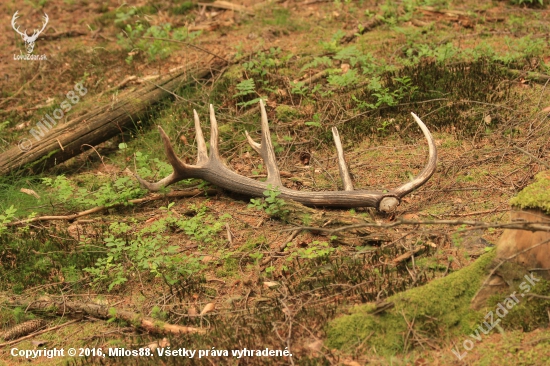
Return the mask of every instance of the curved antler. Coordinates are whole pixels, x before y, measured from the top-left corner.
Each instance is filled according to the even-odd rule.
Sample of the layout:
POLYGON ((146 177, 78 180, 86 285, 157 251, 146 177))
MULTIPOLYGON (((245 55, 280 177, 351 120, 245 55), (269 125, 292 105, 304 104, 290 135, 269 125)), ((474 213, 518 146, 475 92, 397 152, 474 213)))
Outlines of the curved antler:
POLYGON ((348 208, 357 207, 374 207, 383 212, 391 212, 399 205, 402 197, 426 183, 435 171, 437 159, 436 145, 430 132, 423 122, 412 112, 413 117, 421 129, 428 143, 429 152, 427 164, 420 174, 410 182, 404 184, 395 189, 383 192, 363 190, 354 190, 345 160, 341 142, 337 129, 333 127, 332 131, 338 155, 339 168, 345 191, 308 192, 292 190, 283 186, 280 177, 270 136, 267 115, 263 102, 260 100, 261 122, 261 143, 255 142, 246 131, 247 140, 254 150, 259 153, 266 164, 267 170, 267 180, 263 182, 239 175, 231 170, 221 162, 218 150, 218 129, 213 107, 210 105, 211 136, 210 145, 210 154, 208 155, 198 115, 194 110, 195 127, 198 150, 198 156, 196 165, 189 165, 180 160, 176 155, 168 137, 159 125, 159 129, 168 159, 173 168, 173 173, 167 177, 155 183, 150 183, 135 175, 142 186, 151 191, 155 191, 184 179, 193 178, 200 178, 226 189, 237 193, 255 197, 262 197, 264 191, 270 187, 279 189, 281 193, 279 197, 285 199, 291 199, 309 206, 342 207, 348 208))

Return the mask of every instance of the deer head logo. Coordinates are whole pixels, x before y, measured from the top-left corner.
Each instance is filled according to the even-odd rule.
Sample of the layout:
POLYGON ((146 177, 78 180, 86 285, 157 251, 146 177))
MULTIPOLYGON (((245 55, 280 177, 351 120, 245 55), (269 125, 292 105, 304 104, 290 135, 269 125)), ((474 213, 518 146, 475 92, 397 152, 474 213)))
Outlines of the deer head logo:
POLYGON ((47 24, 49 19, 47 14, 44 14, 43 20, 44 18, 42 29, 39 30, 35 29, 31 37, 26 32, 26 28, 24 32, 19 31, 19 26, 16 26, 16 21, 18 18, 18 10, 13 16, 11 23, 14 30, 19 34, 20 34, 25 44, 26 49, 28 54, 32 53, 34 48, 35 42, 39 36, 45 28, 47 24))

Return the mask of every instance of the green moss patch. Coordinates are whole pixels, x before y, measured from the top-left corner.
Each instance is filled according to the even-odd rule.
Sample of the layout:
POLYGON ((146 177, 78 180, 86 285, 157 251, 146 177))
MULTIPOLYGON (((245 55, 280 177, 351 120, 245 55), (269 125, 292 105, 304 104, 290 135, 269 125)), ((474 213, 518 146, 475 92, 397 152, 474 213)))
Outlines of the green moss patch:
POLYGON ((399 352, 405 352, 417 343, 417 339, 444 340, 459 334, 466 334, 474 328, 482 318, 482 314, 470 309, 470 302, 488 273, 487 269, 494 258, 495 252, 493 251, 484 255, 471 265, 446 277, 432 281, 427 285, 394 295, 386 300, 396 305, 391 309, 376 315, 371 314, 374 308, 373 304, 362 305, 354 308, 351 315, 343 316, 331 322, 327 334, 327 342, 329 346, 347 351, 352 350, 362 343, 366 352, 372 351, 382 355, 390 355, 399 352), (414 331, 413 335, 407 324, 411 324, 414 331))
POLYGON ((537 174, 535 181, 524 189, 515 197, 511 199, 510 204, 523 209, 528 208, 541 209, 550 215, 550 171, 545 171, 537 174))
POLYGON ((284 105, 280 105, 276 107, 275 112, 278 120, 279 120, 283 122, 290 122, 299 117, 301 115, 300 114, 297 109, 294 108, 290 106, 284 105))

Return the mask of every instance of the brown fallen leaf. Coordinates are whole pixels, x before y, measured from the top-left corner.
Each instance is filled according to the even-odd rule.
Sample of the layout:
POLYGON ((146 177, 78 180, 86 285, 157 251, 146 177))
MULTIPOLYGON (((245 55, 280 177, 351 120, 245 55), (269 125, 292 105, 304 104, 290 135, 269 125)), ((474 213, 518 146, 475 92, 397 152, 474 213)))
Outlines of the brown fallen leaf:
POLYGON ((341 66, 342 74, 346 74, 349 70, 350 69, 350 65, 346 63, 342 63, 341 66))
POLYGON ((203 309, 200 314, 201 316, 210 312, 214 311, 215 309, 215 304, 213 303, 207 303, 203 309))
POLYGON ((153 343, 148 344, 145 348, 147 348, 153 352, 158 348, 164 348, 170 346, 170 342, 166 339, 168 338, 163 338, 162 340, 153 342, 153 343))
POLYGON ((33 196, 38 199, 40 199, 40 197, 35 191, 31 189, 22 188, 21 187, 20 192, 33 196))
POLYGON ((31 343, 35 349, 39 347, 41 347, 48 343, 48 341, 44 340, 35 340, 31 342, 31 343))
POLYGON ((550 106, 545 107, 543 110, 542 108, 542 112, 546 112, 544 113, 549 112, 550 112, 550 106))
POLYGON ((201 259, 202 264, 203 263, 207 263, 210 262, 214 260, 216 260, 216 258, 212 256, 207 256, 209 255, 205 256, 201 259))
POLYGON ((266 281, 263 283, 265 287, 270 288, 279 286, 279 283, 278 282, 270 281, 266 281))

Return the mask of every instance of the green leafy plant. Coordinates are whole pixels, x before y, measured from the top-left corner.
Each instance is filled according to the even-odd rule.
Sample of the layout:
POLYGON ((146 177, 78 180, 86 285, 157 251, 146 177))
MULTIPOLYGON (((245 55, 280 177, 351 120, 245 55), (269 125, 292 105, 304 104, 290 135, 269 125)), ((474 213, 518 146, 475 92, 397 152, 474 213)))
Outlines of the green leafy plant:
POLYGON ((264 198, 262 199, 251 199, 250 201, 251 203, 247 206, 250 208, 255 208, 266 212, 269 216, 285 220, 289 214, 289 210, 285 208, 286 202, 282 199, 277 197, 281 194, 279 187, 274 188, 270 185, 268 185, 268 189, 263 192, 264 198))
POLYGON ((112 223, 109 227, 109 234, 104 237, 104 244, 107 249, 105 256, 98 259, 93 267, 88 267, 84 270, 91 275, 95 283, 107 281, 109 291, 116 287, 127 282, 132 272, 137 274, 145 272, 162 279, 167 285, 171 286, 178 282, 180 278, 194 274, 201 270, 202 266, 198 257, 187 256, 181 253, 179 245, 170 245, 170 236, 164 234, 168 228, 178 228, 194 239, 202 243, 210 243, 214 241, 216 235, 225 225, 224 220, 231 217, 227 213, 216 219, 211 215, 206 215, 206 207, 199 208, 195 217, 187 219, 176 217, 171 210, 175 203, 171 203, 167 206, 160 209, 166 212, 166 216, 133 234, 131 226, 125 223, 112 223))
POLYGON ((304 123, 306 126, 317 127, 319 128, 322 127, 321 122, 321 118, 319 114, 317 113, 315 113, 312 117, 312 121, 309 121, 304 123))
POLYGON ((329 243, 325 242, 314 241, 304 248, 296 248, 294 250, 290 244, 285 250, 291 253, 287 258, 287 261, 291 261, 296 258, 303 259, 313 259, 320 258, 328 256, 335 251, 335 248, 331 247, 329 243))
POLYGON ((131 64, 136 49, 144 51, 148 56, 149 60, 164 59, 169 56, 173 49, 177 48, 177 43, 170 42, 170 40, 190 42, 201 34, 201 31, 189 32, 187 28, 183 27, 173 29, 169 22, 159 26, 155 25, 150 27, 139 21, 132 25, 127 23, 123 31, 117 36, 118 40, 118 44, 130 52, 126 62, 131 64))
POLYGON ((0 214, 0 234, 1 234, 7 230, 7 224, 11 222, 15 217, 15 213, 17 210, 12 204, 10 207, 5 210, 3 214, 0 214))
POLYGON ((129 177, 120 177, 113 181, 104 182, 97 190, 90 192, 87 188, 79 187, 63 175, 59 175, 55 179, 49 178, 42 178, 43 183, 52 189, 52 195, 51 199, 53 203, 64 205, 71 209, 75 209, 88 208, 98 206, 103 206, 108 207, 120 204, 127 205, 129 200, 143 196, 146 191, 141 188, 137 182, 129 177))

